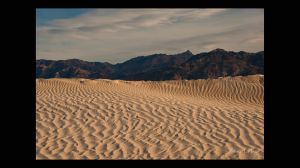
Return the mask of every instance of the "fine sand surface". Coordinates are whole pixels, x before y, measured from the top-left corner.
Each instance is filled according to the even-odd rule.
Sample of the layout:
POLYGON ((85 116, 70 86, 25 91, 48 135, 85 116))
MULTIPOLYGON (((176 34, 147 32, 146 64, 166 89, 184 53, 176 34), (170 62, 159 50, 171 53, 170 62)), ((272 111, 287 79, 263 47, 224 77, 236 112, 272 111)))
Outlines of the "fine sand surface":
POLYGON ((158 81, 139 81, 70 79, 36 79, 36 159, 264 159, 264 76, 259 75, 244 77, 229 77, 217 79, 200 80, 158 81))

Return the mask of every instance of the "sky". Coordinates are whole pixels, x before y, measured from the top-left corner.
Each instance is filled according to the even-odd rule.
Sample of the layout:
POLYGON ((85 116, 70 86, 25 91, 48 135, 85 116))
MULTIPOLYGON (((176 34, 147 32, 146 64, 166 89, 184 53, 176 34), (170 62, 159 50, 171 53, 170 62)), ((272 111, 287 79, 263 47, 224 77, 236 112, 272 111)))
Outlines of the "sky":
POLYGON ((75 58, 88 61, 118 63, 123 62, 131 58, 159 53, 170 54, 180 53, 189 50, 194 54, 210 51, 217 48, 220 48, 231 51, 237 51, 256 52, 264 50, 264 9, 250 9, 210 8, 206 9, 198 8, 190 8, 156 9, 146 8, 132 9, 128 8, 120 9, 96 9, 52 9, 41 9, 36 9, 36 59, 60 60, 71 59, 75 58))

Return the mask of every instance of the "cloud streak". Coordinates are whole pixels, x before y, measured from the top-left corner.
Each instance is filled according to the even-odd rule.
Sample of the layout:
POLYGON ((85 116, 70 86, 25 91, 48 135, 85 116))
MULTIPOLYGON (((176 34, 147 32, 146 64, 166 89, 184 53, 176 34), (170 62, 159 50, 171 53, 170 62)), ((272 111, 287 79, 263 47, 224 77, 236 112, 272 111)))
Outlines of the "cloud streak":
POLYGON ((49 33, 59 33, 63 31, 90 32, 105 30, 105 31, 109 30, 112 32, 114 32, 131 29, 148 28, 165 25, 169 25, 174 24, 180 22, 189 22, 207 18, 211 16, 216 15, 227 10, 225 9, 213 9, 191 10, 185 10, 179 9, 179 10, 169 9, 159 10, 155 9, 141 10, 143 9, 137 10, 130 9, 128 10, 124 9, 110 15, 108 16, 103 14, 108 10, 103 10, 95 10, 89 13, 73 19, 63 19, 55 20, 49 23, 50 27, 48 29, 49 33))
POLYGON ((94 9, 73 18, 51 20, 45 24, 36 27, 37 49, 37 59, 64 59, 77 58, 92 61, 107 61, 112 63, 121 62, 127 59, 140 55, 145 55, 159 52, 174 53, 183 50, 189 50, 197 52, 215 47, 228 49, 253 50, 259 50, 263 49, 263 9, 242 9, 238 10, 232 9, 94 9), (242 41, 244 42, 242 45, 237 43, 242 41))

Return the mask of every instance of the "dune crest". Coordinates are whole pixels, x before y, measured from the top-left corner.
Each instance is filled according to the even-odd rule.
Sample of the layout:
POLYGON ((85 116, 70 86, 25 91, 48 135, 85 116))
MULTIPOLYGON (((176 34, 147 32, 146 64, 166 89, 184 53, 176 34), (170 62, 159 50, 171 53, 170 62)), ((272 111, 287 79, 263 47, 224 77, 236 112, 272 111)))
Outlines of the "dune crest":
POLYGON ((245 77, 226 77, 217 79, 197 80, 153 81, 129 81, 100 79, 96 80, 82 79, 36 79, 36 159, 264 159, 264 75, 253 75, 245 77))

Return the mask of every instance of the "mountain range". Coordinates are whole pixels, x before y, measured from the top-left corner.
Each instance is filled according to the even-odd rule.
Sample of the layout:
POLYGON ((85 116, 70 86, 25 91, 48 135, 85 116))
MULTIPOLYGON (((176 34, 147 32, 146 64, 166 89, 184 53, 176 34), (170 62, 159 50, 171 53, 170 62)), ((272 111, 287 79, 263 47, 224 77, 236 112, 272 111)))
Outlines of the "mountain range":
POLYGON ((205 52, 193 55, 193 53, 188 50, 182 53, 172 55, 162 54, 155 54, 147 56, 138 56, 122 63, 112 64, 105 62, 90 62, 77 59, 61 60, 53 61, 55 60, 43 60, 45 59, 36 60, 36 78, 53 78, 57 77, 64 78, 81 78, 96 79, 101 78, 110 79, 133 80, 155 80, 153 81, 166 80, 193 79, 200 79, 215 78, 227 76, 243 76, 257 74, 264 74, 264 51, 252 53, 242 51, 238 52, 228 51, 221 49, 216 49, 209 52, 205 52))

